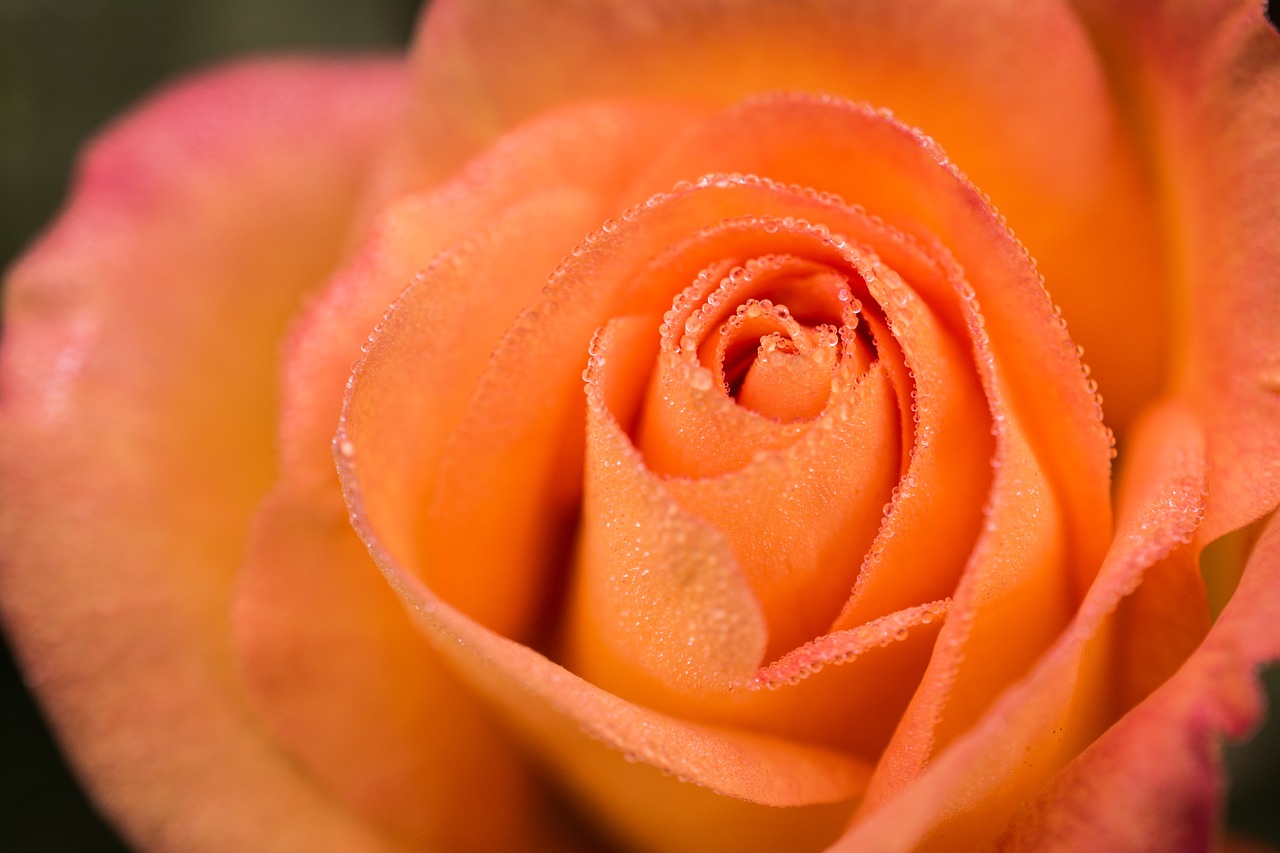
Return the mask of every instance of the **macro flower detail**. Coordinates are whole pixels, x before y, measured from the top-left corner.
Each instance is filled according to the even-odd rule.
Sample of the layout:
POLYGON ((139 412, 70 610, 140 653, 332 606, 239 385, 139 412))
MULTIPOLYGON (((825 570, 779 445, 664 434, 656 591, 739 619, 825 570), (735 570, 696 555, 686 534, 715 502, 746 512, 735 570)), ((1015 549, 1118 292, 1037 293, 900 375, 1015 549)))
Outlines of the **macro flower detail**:
POLYGON ((144 850, 242 847, 273 813, 281 849, 593 849, 699 850, 1206 849, 1216 842, 1220 738, 1245 736, 1261 714, 1252 670, 1280 653, 1275 621, 1278 414, 1264 344, 1276 327, 1273 143, 1235 123, 1214 134, 1186 118, 1244 102, 1264 112, 1280 78, 1280 45, 1255 8, 1230 12, 1215 27, 1152 3, 1139 39, 1128 13, 1053 5, 1031 10, 944 4, 906 20, 885 4, 812 3, 784 16, 774 4, 642 3, 632 13, 567 4, 536 14, 445 0, 428 10, 409 64, 266 62, 213 73, 163 96, 104 138, 58 226, 12 271, 0 401, 5 616, 96 794, 144 850), (1161 77, 1203 32, 1215 40, 1172 84, 1161 77), (1205 547, 1228 532, 1226 560, 1201 560, 1205 547), (1224 150, 1252 158, 1254 172, 1231 171, 1224 150))

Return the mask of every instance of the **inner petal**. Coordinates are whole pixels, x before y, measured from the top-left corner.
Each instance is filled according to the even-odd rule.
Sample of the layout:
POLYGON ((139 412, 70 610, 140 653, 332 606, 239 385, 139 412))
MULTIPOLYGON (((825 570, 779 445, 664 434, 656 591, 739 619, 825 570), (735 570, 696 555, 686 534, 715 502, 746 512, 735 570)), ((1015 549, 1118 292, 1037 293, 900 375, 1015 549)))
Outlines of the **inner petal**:
POLYGON ((839 338, 833 331, 823 339, 815 332, 801 336, 810 345, 804 348, 775 333, 761 339, 757 355, 747 369, 737 396, 739 403, 767 417, 784 422, 814 419, 820 414, 830 396, 832 369, 835 363, 835 347, 839 338))
MULTIPOLYGON (((661 356, 651 381, 647 402, 635 433, 636 442, 652 469, 665 475, 705 477, 737 470, 759 454, 788 447, 827 406, 833 386, 852 387, 874 360, 870 344, 856 333, 861 302, 853 295, 849 274, 824 263, 784 251, 752 258, 740 264, 729 258, 708 264, 674 300, 659 329, 661 356), (752 377, 744 400, 741 395, 749 373, 752 377), (791 354, 803 358, 788 365, 791 354)), ((783 221, 763 223, 776 234, 785 227, 783 221)))

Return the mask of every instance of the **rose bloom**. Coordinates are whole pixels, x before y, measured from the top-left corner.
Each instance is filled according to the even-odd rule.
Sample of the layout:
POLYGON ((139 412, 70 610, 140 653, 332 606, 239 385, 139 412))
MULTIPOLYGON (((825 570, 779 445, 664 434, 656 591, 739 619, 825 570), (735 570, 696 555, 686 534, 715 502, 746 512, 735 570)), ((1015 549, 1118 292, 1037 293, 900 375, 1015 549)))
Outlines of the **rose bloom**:
POLYGON ((1027 3, 649 0, 620 3, 441 0, 426 11, 408 60, 254 61, 181 82, 112 126, 88 151, 63 215, 8 273, 0 380, 0 605, 26 671, 94 798, 140 850, 1206 850, 1219 844, 1223 739, 1246 737, 1264 714, 1254 671, 1280 654, 1280 532, 1267 520, 1280 500, 1280 48, 1258 2, 1027 3))

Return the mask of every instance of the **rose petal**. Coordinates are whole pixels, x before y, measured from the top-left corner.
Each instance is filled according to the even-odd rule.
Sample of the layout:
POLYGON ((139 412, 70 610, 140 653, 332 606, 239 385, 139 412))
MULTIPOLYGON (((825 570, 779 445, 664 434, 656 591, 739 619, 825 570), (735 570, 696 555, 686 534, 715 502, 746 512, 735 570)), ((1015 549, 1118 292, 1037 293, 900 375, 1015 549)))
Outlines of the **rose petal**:
POLYGON ((860 556, 871 545, 899 471, 898 408, 884 371, 873 367, 849 394, 830 423, 822 423, 785 452, 766 457, 744 469, 710 480, 672 480, 666 487, 680 505, 725 533, 766 612, 770 628, 768 663, 829 630, 855 581, 860 556))
POLYGON ((1003 4, 825 1, 779 5, 769 0, 725 4, 708 0, 639 0, 629 3, 568 2, 551 9, 448 0, 432 4, 421 25, 413 53, 416 109, 401 142, 392 185, 429 181, 520 120, 557 103, 625 94, 683 98, 724 105, 756 93, 780 90, 826 92, 884 107, 937 139, 1007 217, 1039 263, 1087 352, 1116 426, 1123 427, 1165 382, 1170 310, 1157 215, 1129 116, 1120 114, 1089 35, 1065 3, 1003 4), (1100 281, 1124 281, 1124 287, 1098 287, 1100 281))
MULTIPOLYGON (((655 317, 628 317, 613 319, 593 341, 588 369, 588 465, 583 538, 568 617, 569 633, 563 642, 566 665, 593 683, 623 698, 688 719, 725 724, 848 749, 873 761, 920 676, 935 631, 925 627, 946 613, 942 601, 898 613, 809 643, 753 675, 750 670, 760 661, 764 641, 758 606, 736 565, 740 548, 726 549, 725 523, 709 526, 696 514, 689 515, 673 490, 681 481, 659 479, 649 472, 611 414, 633 398, 656 354, 655 317)), ((833 463, 810 458, 837 439, 846 425, 858 433, 857 424, 835 423, 802 439, 798 446, 813 445, 793 460, 815 471, 833 463)), ((755 463, 737 474, 766 480, 776 467, 789 470, 791 459, 755 463)), ((728 488, 725 505, 746 506, 741 488, 728 488)), ((761 503, 759 522, 766 528, 779 526, 761 503)), ((687 486, 713 486, 726 478, 682 483, 687 486)), ((821 479, 807 490, 823 494, 821 479)))
POLYGON ((530 648, 489 631, 442 601, 415 577, 411 563, 389 553, 385 541, 416 562, 413 550, 403 547, 416 519, 412 501, 393 500, 413 467, 396 448, 403 448, 406 435, 394 433, 420 423, 422 399, 404 401, 407 407, 390 420, 381 415, 382 400, 403 380, 405 366, 422 363, 415 357, 430 345, 430 330, 412 321, 419 289, 410 291, 383 323, 383 335, 356 377, 346 409, 339 441, 351 454, 339 457, 353 521, 392 585, 423 630, 463 677, 487 695, 528 741, 575 789, 622 822, 625 833, 652 840, 677 831, 662 815, 687 823, 695 838, 709 832, 776 837, 780 824, 800 837, 827 836, 849 807, 841 802, 857 794, 867 775, 866 766, 829 751, 688 723, 631 705, 579 679, 530 648), (831 809, 760 809, 707 797, 696 787, 657 776, 651 767, 629 764, 624 755, 743 800, 782 805, 832 804, 831 809), (660 797, 672 803, 666 812, 649 812, 639 821, 635 810, 620 810, 621 798, 660 797))
MULTIPOLYGON (((532 562, 527 552, 486 544, 513 538, 513 531, 532 530, 553 545, 557 534, 564 540, 580 501, 584 406, 580 376, 593 331, 614 313, 659 310, 670 303, 671 282, 691 280, 707 261, 697 253, 667 258, 657 247, 669 246, 704 228, 715 228, 729 215, 766 210, 793 212, 802 209, 799 195, 764 187, 726 183, 725 187, 691 188, 635 208, 621 223, 607 225, 579 246, 496 349, 449 441, 442 468, 432 488, 437 498, 433 509, 465 512, 471 541, 504 549, 505 558, 532 562), (486 483, 503 482, 503 502, 478 500, 486 483), (679 268, 692 269, 685 277, 679 268)), ((760 241, 741 227, 724 232, 723 239, 741 248, 760 241)), ((779 245, 796 238, 778 231, 779 245)), ((699 249, 719 254, 720 244, 699 249)), ((458 526, 440 526, 446 534, 458 526)), ((381 509, 371 506, 375 519, 381 509)))
MULTIPOLYGON (((241 579, 237 609, 237 645, 256 698, 278 735, 310 769, 368 812, 403 833, 438 844, 488 846, 528 835, 527 790, 521 790, 518 767, 477 719, 479 713, 414 630, 343 517, 337 485, 313 497, 286 480, 263 511, 241 579), (458 816, 478 807, 497 810, 504 820, 487 820, 483 837, 458 816), (486 801, 474 799, 478 786, 488 791, 486 801)), ((467 285, 476 279, 513 286, 534 280, 560 256, 557 247, 582 232, 595 217, 594 201, 574 191, 547 191, 521 202, 472 233, 468 242, 440 255, 404 310, 433 342, 434 369, 412 375, 413 391, 432 403, 437 437, 425 429, 419 436, 421 447, 438 449, 450 412, 462 407, 494 334, 516 310, 496 311, 492 291, 467 285)), ((456 564, 446 563, 426 576, 482 619, 506 624, 538 603, 538 595, 513 588, 522 583, 537 591, 537 573, 495 581, 489 574, 456 571, 456 564), (495 596, 491 583, 506 592, 495 596)))
MULTIPOLYGON (((783 319, 769 298, 792 302, 797 312, 811 309, 838 326, 845 322, 841 315, 848 310, 856 324, 854 305, 841 303, 839 298, 853 299, 848 280, 839 273, 791 256, 743 257, 741 265, 729 256, 715 261, 675 297, 658 328, 661 359, 654 352, 652 378, 633 386, 636 390, 648 386, 648 397, 634 393, 609 405, 630 431, 632 423, 648 469, 667 476, 702 478, 740 470, 762 452, 787 448, 809 429, 810 424, 775 419, 742 403, 748 378, 735 398, 729 393, 710 393, 717 384, 727 392, 733 383, 726 373, 726 359, 740 346, 744 352, 760 348, 759 335, 789 325, 799 328, 794 316, 783 319), (705 370, 691 372, 681 364, 700 364, 705 370), (760 300, 770 302, 766 310, 760 300)), ((683 240, 650 265, 653 271, 667 270, 678 283, 680 273, 673 268, 688 254, 704 255, 711 234, 700 233, 683 240)), ((844 357, 860 366, 845 365, 850 381, 864 373, 871 357, 863 339, 855 334, 853 349, 844 357)), ((830 365, 822 382, 819 412, 829 399, 834 374, 830 365)), ((742 230, 740 225, 723 224, 724 231, 742 230)), ((748 246, 735 246, 733 251, 749 250, 748 246)))
MULTIPOLYGON (((910 795, 891 799, 853 825, 836 850, 926 850, 979 849, 992 842, 1023 802, 1102 733, 1122 710, 1112 684, 1113 629, 1121 602, 1143 583, 1161 583, 1160 563, 1188 549, 1203 514, 1205 465, 1203 433, 1187 409, 1172 403, 1153 412, 1136 434, 1132 451, 1144 476, 1133 479, 1114 545, 1072 623, 1027 677, 1005 692, 980 721, 941 752, 911 787, 910 795)), ((1130 789, 1153 790, 1146 784, 1128 783, 1130 789)))
MULTIPOLYGON (((939 746, 972 723, 998 690, 1023 673, 1048 645, 1091 580, 1109 538, 1107 437, 1072 348, 1021 249, 974 189, 929 141, 883 116, 841 101, 778 95, 725 111, 689 131, 669 149, 655 175, 686 169, 718 168, 773 175, 854 198, 944 259, 945 274, 912 276, 922 285, 934 284, 929 303, 966 315, 978 363, 1001 442, 997 454, 998 470, 985 533, 942 633, 942 647, 868 795, 878 802, 918 773, 936 742, 939 746), (935 246, 940 239, 966 270, 962 279, 948 253, 935 246), (1005 638, 1013 634, 1024 640, 1011 652, 1005 638)), ((826 211, 811 218, 839 229, 826 211)))
POLYGON ((1149 126, 1150 158, 1160 171, 1163 207, 1172 212, 1165 226, 1178 255, 1173 277, 1186 344, 1179 347, 1173 373, 1177 386, 1190 396, 1208 431, 1213 474, 1208 514, 1199 536, 1205 543, 1258 518, 1280 504, 1280 363, 1272 343, 1280 338, 1280 290, 1275 284, 1280 262, 1280 242, 1274 237, 1280 203, 1280 37, 1265 18, 1264 3, 1224 0, 1187 7, 1158 3, 1107 4, 1081 1, 1087 16, 1111 58, 1118 81, 1144 109, 1141 120, 1149 126))
POLYGON ((777 90, 829 91, 891 108, 909 122, 928 127, 963 162, 988 164, 993 175, 973 172, 980 181, 1011 188, 1023 177, 1053 196, 1075 197, 1074 177, 1092 174, 1104 149, 1097 138, 1107 127, 1105 83, 1082 29, 1063 3, 974 7, 957 2, 918 8, 887 2, 853 4, 823 0, 785 9, 757 0, 727 8, 704 0, 648 0, 624 6, 568 2, 553 9, 512 8, 497 2, 437 2, 422 20, 413 54, 417 106, 411 134, 434 158, 417 164, 420 171, 448 173, 458 162, 513 125, 556 104, 627 93, 731 103, 749 94, 777 90), (945 78, 946 87, 920 84, 945 78))
MULTIPOLYGON (((495 280, 504 280, 508 265, 524 253, 457 254, 428 271, 423 278, 404 294, 382 324, 378 342, 363 361, 350 391, 338 444, 339 458, 358 530, 365 536, 400 594, 431 602, 432 613, 444 606, 405 569, 416 566, 448 582, 449 564, 436 564, 418 541, 420 512, 414 494, 430 481, 431 459, 440 452, 441 434, 449 428, 434 416, 438 410, 450 411, 449 389, 470 388, 470 383, 454 383, 460 364, 470 360, 436 332, 436 325, 420 322, 434 309, 440 293, 459 292, 447 282, 472 281, 476 297, 488 293, 495 280), (410 382, 421 391, 407 396, 402 389, 410 382), (423 388, 422 383, 433 380, 446 388, 423 388), (377 522, 377 536, 369 527, 377 522)), ((460 632, 487 647, 518 649, 521 656, 539 657, 536 652, 495 635, 450 609, 450 622, 440 628, 460 632)), ((526 226, 545 228, 556 217, 544 216, 531 223, 519 216, 526 226)), ((504 672, 521 684, 529 677, 521 672, 504 672)), ((531 240, 528 247, 557 244, 553 241, 531 240)), ((473 363, 472 369, 492 367, 473 363)))
MULTIPOLYGON (((687 514, 714 530, 762 608, 768 628, 768 649, 737 641, 732 647, 745 656, 735 668, 741 677, 760 664, 762 652, 771 661, 826 631, 847 596, 862 553, 871 541, 898 472, 900 454, 899 413, 894 394, 882 368, 855 369, 856 386, 839 394, 840 400, 787 446, 768 454, 769 439, 753 451, 730 434, 744 417, 759 419, 766 435, 784 425, 744 410, 722 389, 691 387, 705 368, 690 369, 678 353, 665 351, 660 358, 636 339, 646 331, 631 321, 624 341, 613 342, 612 323, 597 340, 597 353, 588 369, 588 471, 584 531, 589 553, 579 560, 574 616, 602 625, 634 623, 620 613, 640 582, 647 584, 660 576, 670 577, 671 595, 706 613, 734 614, 735 625, 756 617, 754 609, 717 607, 713 601, 690 595, 688 571, 646 570, 649 557, 666 551, 670 524, 632 526, 630 519, 651 512, 674 519, 687 514), (620 377, 613 351, 634 352, 638 347, 650 352, 657 374, 650 393, 638 450, 604 401, 611 387, 644 388, 644 376, 620 377), (714 443, 717 438, 756 458, 713 477, 663 477, 651 470, 654 444, 688 450, 714 443), (632 551, 645 555, 638 565, 632 551)), ((661 652, 650 642, 651 630, 636 630, 630 650, 662 665, 652 674, 678 684, 700 669, 689 657, 705 655, 707 644, 680 638, 680 653, 661 652)), ((602 633, 606 645, 619 643, 629 630, 602 633)), ((864 251, 861 271, 850 267, 849 275, 873 277, 864 251)), ((690 326, 679 312, 666 325, 690 326)), ((830 367, 822 384, 829 390, 832 380, 830 367)), ((652 323, 648 335, 656 341, 652 323)))
POLYGON ((241 557, 244 529, 270 477, 276 387, 271 365, 287 319, 303 295, 333 264, 372 151, 385 134, 402 96, 400 68, 388 62, 294 62, 236 66, 177 86, 117 125, 89 150, 64 217, 9 276, 0 415, 4 559, 0 599, 25 668, 95 797, 138 847, 214 851, 257 848, 267 826, 281 850, 389 850, 395 846, 313 787, 257 728, 234 667, 226 622, 233 571, 241 557))
MULTIPOLYGON (((623 197, 636 171, 667 138, 696 114, 688 108, 673 105, 592 103, 560 109, 513 132, 442 186, 397 198, 378 214, 356 257, 329 282, 323 294, 296 325, 286 352, 281 438, 282 464, 290 476, 305 477, 310 488, 328 488, 333 482, 331 442, 351 364, 362 355, 357 347, 382 317, 387 307, 439 253, 465 240, 472 232, 517 203, 552 186, 581 192, 596 201, 598 214, 593 225, 640 198, 623 197)), ((494 305, 513 312, 525 303, 518 295, 505 296, 505 290, 490 295, 494 305)))
MULTIPOLYGON (((914 290, 938 297, 948 286, 940 272, 923 265, 923 269, 912 269, 908 287, 899 286, 892 293, 904 304, 894 312, 894 339, 905 352, 901 359, 887 359, 911 373, 896 384, 905 389, 903 410, 914 408, 915 442, 909 447, 907 464, 875 541, 864 558, 850 596, 834 623, 835 630, 851 628, 881 614, 952 593, 966 559, 966 549, 955 544, 975 542, 980 527, 982 508, 991 478, 992 440, 990 434, 990 415, 971 354, 914 290)), ((945 317, 946 299, 940 307, 945 317)))
POLYGON ((1264 700, 1256 680, 1257 668, 1280 657, 1280 601, 1273 593, 1280 580, 1280 526, 1272 519, 1253 552, 1239 588, 1202 645, 1184 666, 1168 681, 1062 770, 1037 796, 1022 806, 1001 841, 1004 849, 1041 851, 1100 849, 1121 851, 1210 849, 1218 841, 1223 795, 1222 738, 1244 739, 1263 717, 1264 700))
MULTIPOLYGON (((801 834, 828 837, 867 778, 867 765, 829 750, 680 721, 631 705, 577 678, 528 647, 491 632, 446 603, 417 578, 420 571, 447 580, 450 564, 436 562, 420 548, 421 493, 431 484, 432 461, 441 451, 441 431, 451 428, 436 413, 453 407, 442 395, 422 386, 425 381, 459 385, 452 349, 432 324, 421 322, 439 293, 451 290, 439 277, 466 281, 476 294, 488 294, 504 280, 505 256, 458 257, 435 267, 404 296, 382 324, 379 336, 353 382, 336 446, 354 522, 381 567, 425 632, 465 678, 488 696, 573 787, 585 790, 604 812, 617 812, 623 798, 639 791, 689 804, 689 821, 711 820, 715 832, 763 838, 782 824, 801 834), (652 768, 630 767, 624 753, 735 798, 777 805, 832 804, 830 808, 784 810, 732 805, 675 780, 657 782, 652 768), (610 785, 591 784, 602 775, 631 777, 610 785)), ((542 336, 556 333, 556 317, 579 307, 565 302, 545 315, 545 325, 517 324, 496 353, 461 425, 452 432, 483 453, 453 459, 488 466, 495 453, 509 452, 503 441, 481 441, 474 436, 500 427, 507 442, 524 443, 523 433, 510 428, 511 419, 532 414, 540 430, 546 398, 527 411, 520 402, 548 368, 542 358, 516 360, 514 373, 505 370, 504 358, 542 336), (505 407, 490 407, 486 396, 497 386, 512 394, 505 407)), ((676 829, 650 814, 642 821, 632 809, 622 815, 626 832, 644 837, 676 829)), ((531 467, 527 459, 507 474, 506 495, 529 484, 513 480, 531 467)), ((555 217, 542 217, 528 227, 551 227, 555 217)), ((573 355, 560 349, 550 361, 553 366, 573 355)), ((486 543, 495 537, 476 535, 475 542, 486 543)), ((548 288, 542 298, 554 298, 556 289, 548 288)), ((529 241, 526 252, 545 241, 529 241)), ((546 457, 534 457, 534 471, 546 457)), ((556 449, 549 439, 541 448, 556 449)))
MULTIPOLYGON (((464 400, 471 386, 459 378, 483 362, 493 342, 534 290, 565 244, 576 240, 618 202, 611 197, 681 110, 642 106, 593 105, 558 112, 512 134, 446 186, 400 199, 380 214, 362 248, 295 327, 287 353, 281 444, 283 476, 257 517, 235 595, 236 648, 255 701, 274 732, 309 772, 393 831, 435 844, 499 846, 515 834, 526 844, 536 843, 528 790, 472 703, 438 663, 350 528, 333 467, 331 442, 352 360, 390 301, 444 252, 442 280, 426 303, 436 343, 455 360, 440 375, 454 379, 453 392, 464 400), (485 292, 450 271, 450 258, 486 255, 508 267, 485 292), (484 832, 456 820, 474 804, 476 787, 484 787, 495 816, 482 821, 484 832), (522 254, 515 243, 531 239, 535 250, 522 254), (579 144, 596 156, 585 156, 565 142, 579 144)), ((503 623, 530 619, 538 598, 490 594, 483 574, 467 589, 445 586, 503 623)), ((447 396, 435 394, 436 424, 447 424, 447 396)))
POLYGON ((240 662, 254 699, 277 738, 309 773, 393 836, 452 850, 491 850, 520 840, 533 848, 542 830, 535 811, 547 807, 533 790, 529 776, 473 695, 461 686, 409 623, 391 590, 372 566, 365 547, 351 529, 336 489, 330 507, 279 489, 263 507, 236 590, 235 637, 240 662))
POLYGON ((601 383, 618 384, 612 358, 603 362, 613 351, 652 351, 633 339, 646 334, 656 340, 656 327, 647 321, 612 320, 596 339, 598 374, 588 368, 587 450, 583 514, 569 614, 570 647, 582 655, 624 660, 672 686, 690 691, 727 690, 748 679, 764 655, 768 627, 760 605, 722 529, 682 506, 649 469, 603 404, 601 383))
MULTIPOLYGON (((994 358, 1009 385, 1009 404, 1026 422, 1028 435, 1064 504, 1070 523, 1069 541, 1080 551, 1080 588, 1084 589, 1109 541, 1109 461, 1099 410, 1080 375, 1078 357, 1023 250, 980 193, 929 138, 865 106, 829 98, 781 95, 753 99, 714 115, 677 138, 641 184, 659 188, 688 173, 745 173, 833 193, 873 214, 938 256, 937 244, 959 264, 979 303, 994 358)), ((964 325, 953 289, 960 281, 933 273, 903 277, 939 288, 926 298, 935 311, 950 311, 952 325, 964 325)), ((891 247, 873 244, 883 256, 891 247)))
MULTIPOLYGON (((962 250, 975 292, 983 295, 981 312, 952 272, 937 279, 949 283, 953 313, 966 314, 1006 443, 989 544, 962 589, 963 621, 945 626, 947 653, 935 660, 929 682, 879 779, 881 798, 918 772, 937 737, 941 744, 975 720, 997 690, 1024 672, 1063 624, 1097 565, 1107 531, 1107 439, 1073 353, 1023 255, 991 212, 928 142, 879 114, 825 100, 778 99, 777 107, 791 123, 819 119, 848 126, 844 144, 867 149, 857 160, 901 169, 927 188, 928 203, 896 198, 873 184, 867 194, 928 241, 931 225, 962 250), (1011 656, 1003 639, 1010 630, 1028 640, 1011 656), (1046 449, 1033 455, 1021 436, 1032 435, 1046 449), (1043 372, 1031 375, 1028 364, 1040 365, 1043 372)), ((629 212, 622 222, 589 237, 543 292, 537 306, 499 348, 458 432, 466 437, 466 451, 453 457, 468 471, 507 471, 505 493, 540 496, 553 481, 565 488, 565 461, 581 454, 566 446, 581 415, 577 377, 583 357, 565 342, 584 339, 611 312, 660 309, 675 282, 689 281, 712 261, 745 252, 791 253, 789 231, 754 228, 762 214, 803 216, 857 236, 872 226, 859 215, 827 200, 751 178, 714 176, 629 212), (646 268, 648 259, 689 234, 702 234, 698 252, 646 268)), ((377 495, 378 505, 366 508, 374 524, 401 499, 377 495)), ((506 528, 495 514, 483 542, 500 538, 506 528)), ((382 453, 405 443, 385 436, 376 441, 382 453)), ((906 253, 891 239, 885 250, 906 253)))

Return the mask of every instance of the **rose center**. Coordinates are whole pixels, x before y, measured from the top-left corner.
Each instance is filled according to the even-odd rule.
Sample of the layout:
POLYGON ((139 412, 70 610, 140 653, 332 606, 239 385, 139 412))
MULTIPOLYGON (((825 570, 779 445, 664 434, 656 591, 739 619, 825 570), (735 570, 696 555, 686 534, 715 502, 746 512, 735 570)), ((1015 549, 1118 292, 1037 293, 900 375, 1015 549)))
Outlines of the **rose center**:
POLYGON ((662 350, 688 366, 693 387, 704 392, 718 386, 740 405, 776 422, 789 423, 817 418, 829 399, 835 371, 844 365, 860 374, 870 362, 870 347, 857 331, 858 300, 853 297, 845 276, 821 264, 788 255, 768 255, 735 266, 725 262, 705 269, 674 301, 660 330, 662 350))

